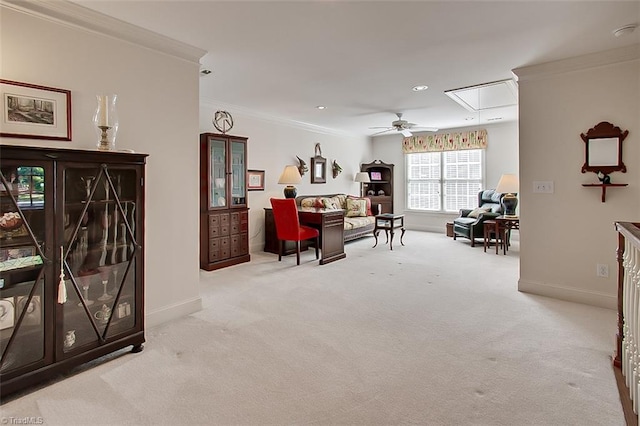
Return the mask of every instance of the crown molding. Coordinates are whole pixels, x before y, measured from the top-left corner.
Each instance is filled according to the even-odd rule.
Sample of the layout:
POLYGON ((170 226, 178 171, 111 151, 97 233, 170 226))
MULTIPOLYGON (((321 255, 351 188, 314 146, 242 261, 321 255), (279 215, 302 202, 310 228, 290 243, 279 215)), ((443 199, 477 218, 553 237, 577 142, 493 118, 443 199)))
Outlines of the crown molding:
POLYGON ((274 116, 244 107, 208 98, 200 97, 200 106, 211 108, 215 110, 220 109, 226 110, 266 122, 274 124, 313 132, 317 133, 337 136, 354 137, 363 136, 357 134, 339 130, 316 125, 309 123, 288 119, 281 117, 274 116))
POLYGON ((9 9, 61 24, 114 38, 138 45, 197 64, 207 51, 125 22, 65 0, 56 1, 38 0, 0 0, 0 6, 9 9))
POLYGON ((517 68, 511 71, 518 77, 518 81, 532 80, 549 76, 577 71, 585 69, 636 60, 640 59, 640 43, 624 47, 555 61, 517 68))

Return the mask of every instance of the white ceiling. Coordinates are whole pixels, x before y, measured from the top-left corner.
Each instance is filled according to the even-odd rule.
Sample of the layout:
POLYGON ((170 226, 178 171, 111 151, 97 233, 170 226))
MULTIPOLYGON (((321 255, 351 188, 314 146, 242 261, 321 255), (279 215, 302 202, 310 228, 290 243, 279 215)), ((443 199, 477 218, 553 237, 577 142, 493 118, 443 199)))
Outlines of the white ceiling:
POLYGON ((211 75, 199 77, 201 100, 222 103, 230 112, 245 111, 360 135, 370 135, 380 130, 368 127, 391 125, 397 111, 404 113, 403 119, 423 126, 443 129, 484 124, 501 116, 503 121, 517 119, 516 106, 471 113, 445 95, 445 91, 514 77, 511 69, 640 43, 640 28, 628 36, 614 37, 611 31, 626 25, 640 22, 640 1, 347 1, 335 0, 313 1, 116 1, 75 0, 75 3, 208 51, 201 61, 202 67, 212 70, 211 75), (416 85, 429 85, 428 91, 416 92, 410 89, 416 85))

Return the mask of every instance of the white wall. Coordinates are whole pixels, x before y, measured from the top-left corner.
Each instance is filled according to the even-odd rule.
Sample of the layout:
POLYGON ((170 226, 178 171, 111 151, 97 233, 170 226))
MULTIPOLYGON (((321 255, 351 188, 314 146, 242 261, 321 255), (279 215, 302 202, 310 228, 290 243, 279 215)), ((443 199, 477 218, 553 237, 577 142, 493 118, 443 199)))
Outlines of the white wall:
POLYGON ((311 159, 315 154, 314 148, 316 143, 321 143, 322 156, 327 159, 327 182, 323 184, 310 184, 310 173, 305 174, 301 183, 296 186, 298 195, 308 195, 340 193, 359 194, 359 186, 353 179, 362 162, 368 161, 371 151, 371 144, 368 137, 340 134, 263 116, 211 101, 202 100, 200 110, 200 132, 219 133, 211 122, 214 111, 221 109, 229 111, 234 118, 234 126, 228 134, 248 137, 248 169, 265 170, 265 191, 249 191, 249 212, 250 252, 262 251, 264 247, 264 207, 270 207, 270 197, 282 198, 284 186, 276 183, 286 165, 298 164, 297 156, 304 160, 310 169, 311 159), (332 175, 331 166, 334 159, 344 170, 335 180, 332 175))
MULTIPOLYGON (((460 215, 456 213, 448 214, 411 211, 406 211, 406 192, 405 161, 402 149, 402 135, 397 134, 373 138, 373 159, 377 159, 394 164, 394 207, 395 213, 405 213, 405 224, 408 229, 420 230, 445 233, 447 223, 460 215)), ((503 172, 518 174, 518 125, 515 121, 498 124, 493 124, 484 126, 453 129, 447 129, 446 132, 468 131, 483 128, 488 131, 488 146, 485 152, 485 160, 486 164, 485 179, 487 188, 495 188, 503 172)))
POLYGON ((617 221, 639 221, 640 215, 640 72, 640 44, 630 48, 514 70, 519 77, 520 120, 521 232, 520 250, 521 254, 519 290, 611 308, 616 307, 617 271, 616 255, 617 237, 613 223, 617 221), (623 144, 623 160, 627 167, 627 173, 616 172, 611 175, 613 183, 628 183, 629 187, 608 189, 605 203, 601 202, 601 189, 581 187, 583 183, 598 183, 595 174, 580 171, 585 160, 584 143, 579 136, 602 121, 607 121, 630 133, 623 144), (533 193, 532 184, 538 180, 554 181, 554 194, 533 193), (596 277, 596 264, 609 265, 609 278, 596 277))
POLYGON ((8 9, 3 6, 0 10, 1 48, 2 56, 0 76, 5 79, 71 90, 73 141, 66 142, 3 138, 0 143, 8 144, 87 149, 95 149, 96 140, 91 119, 96 106, 95 94, 107 92, 118 94, 119 131, 116 148, 127 148, 148 154, 146 188, 146 288, 145 297, 148 326, 200 309, 198 262, 198 104, 199 66, 197 62, 189 61, 116 39, 8 9))

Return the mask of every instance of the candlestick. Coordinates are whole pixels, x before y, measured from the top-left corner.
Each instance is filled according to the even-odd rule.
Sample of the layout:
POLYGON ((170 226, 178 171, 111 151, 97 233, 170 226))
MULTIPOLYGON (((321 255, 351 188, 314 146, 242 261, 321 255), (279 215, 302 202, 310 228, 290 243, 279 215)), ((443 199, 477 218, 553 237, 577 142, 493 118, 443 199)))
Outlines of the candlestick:
POLYGON ((117 95, 96 95, 97 105, 93 118, 98 138, 97 146, 99 150, 110 150, 115 148, 115 143, 118 127, 118 116, 116 106, 117 95))

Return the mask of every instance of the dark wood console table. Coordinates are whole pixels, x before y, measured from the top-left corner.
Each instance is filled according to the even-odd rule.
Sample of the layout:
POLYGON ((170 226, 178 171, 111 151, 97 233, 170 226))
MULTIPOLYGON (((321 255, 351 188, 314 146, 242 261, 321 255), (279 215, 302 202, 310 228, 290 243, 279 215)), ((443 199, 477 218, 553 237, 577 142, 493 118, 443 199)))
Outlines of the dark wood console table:
MULTIPOLYGON (((319 263, 322 265, 347 257, 344 251, 344 210, 337 210, 317 209, 314 208, 310 209, 299 209, 298 214, 301 225, 302 224, 316 228, 320 231, 320 245, 321 255, 319 263)), ((269 208, 265 208, 265 251, 278 254, 278 242, 272 210, 269 208)), ((289 242, 285 242, 285 247, 284 254, 290 254, 295 253, 295 245, 289 242)), ((301 243, 301 251, 307 249, 310 241, 301 243)))

